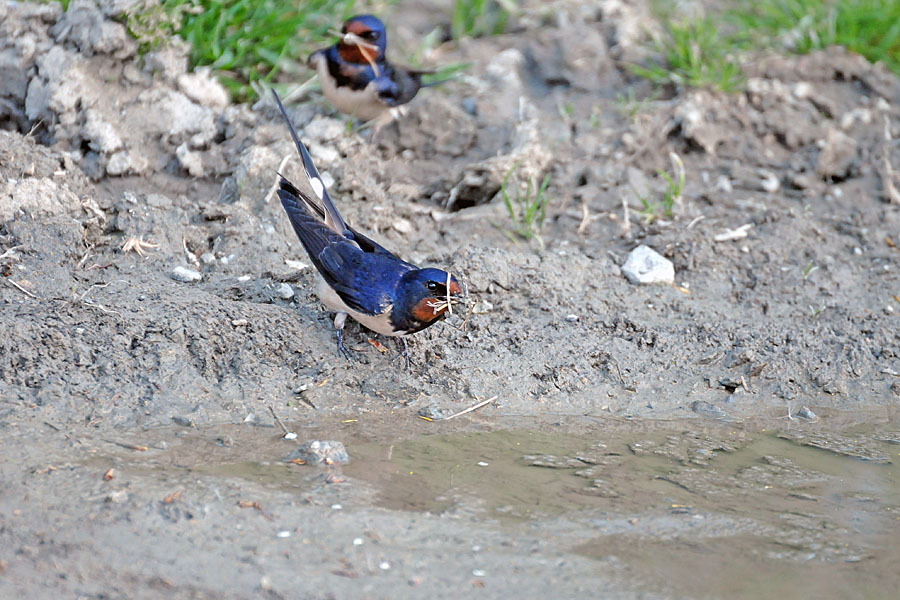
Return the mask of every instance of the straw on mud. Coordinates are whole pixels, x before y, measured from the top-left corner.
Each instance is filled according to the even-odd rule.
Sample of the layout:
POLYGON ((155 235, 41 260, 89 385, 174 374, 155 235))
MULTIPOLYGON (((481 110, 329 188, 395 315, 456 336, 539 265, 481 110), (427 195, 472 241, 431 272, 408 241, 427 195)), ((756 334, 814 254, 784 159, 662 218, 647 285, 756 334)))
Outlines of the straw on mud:
MULTIPOLYGON (((145 255, 144 249, 158 249, 159 245, 149 241, 145 241, 140 237, 131 236, 127 239, 121 248, 122 253, 127 253, 132 250, 142 257, 146 256, 145 255)), ((187 250, 186 245, 185 246, 185 250, 187 250)))
POLYGON ((581 205, 582 213, 582 219, 577 229, 577 234, 582 235, 584 231, 590 223, 591 218, 589 208, 586 200, 583 200, 581 205))
POLYGON ((695 225, 701 221, 706 218, 705 215, 700 215, 692 220, 686 227, 686 229, 690 229, 694 227, 694 225, 695 225))
MULTIPOLYGON (((317 78, 319 76, 316 74, 311 77, 307 80, 286 94, 283 99, 283 103, 286 104, 290 102, 305 92, 317 78)), ((260 96, 263 97, 262 93, 260 96)))
POLYGON ((139 451, 143 452, 149 450, 148 446, 135 445, 126 443, 124 443, 109 439, 105 439, 104 441, 127 449, 139 451))
POLYGON ((267 406, 275 421, 281 428, 285 436, 291 433, 282 422, 271 404, 267 406))
POLYGON ((498 394, 492 397, 477 404, 463 410, 447 417, 444 421, 449 420, 462 415, 476 410, 494 401, 498 398, 498 394))
POLYGON ((10 279, 4 279, 9 283, 20 291, 33 299, 37 299, 37 296, 32 293, 21 286, 21 285, 10 279))
POLYGON ((0 254, 0 259, 11 258, 15 258, 16 255, 15 251, 20 248, 24 247, 24 243, 19 245, 13 246, 5 251, 3 254, 0 254))

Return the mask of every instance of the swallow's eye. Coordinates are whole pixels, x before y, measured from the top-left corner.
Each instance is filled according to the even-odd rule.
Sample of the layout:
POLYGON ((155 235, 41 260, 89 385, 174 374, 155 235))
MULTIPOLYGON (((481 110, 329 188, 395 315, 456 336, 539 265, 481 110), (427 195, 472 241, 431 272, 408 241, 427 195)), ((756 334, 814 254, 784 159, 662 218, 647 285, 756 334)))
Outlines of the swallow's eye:
POLYGON ((361 36, 365 39, 372 41, 376 41, 377 40, 379 36, 379 32, 375 31, 368 31, 361 34, 361 36))
POLYGON ((426 285, 426 286, 428 290, 433 292, 437 290, 438 288, 438 283, 434 281, 428 281, 426 285))

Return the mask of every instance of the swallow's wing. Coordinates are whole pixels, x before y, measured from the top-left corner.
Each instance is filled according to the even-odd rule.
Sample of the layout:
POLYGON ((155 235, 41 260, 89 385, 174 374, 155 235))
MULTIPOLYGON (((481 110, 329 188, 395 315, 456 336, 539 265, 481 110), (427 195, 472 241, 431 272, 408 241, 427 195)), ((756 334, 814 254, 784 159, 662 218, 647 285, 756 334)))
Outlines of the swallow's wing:
POLYGON ((361 244, 348 237, 335 232, 318 215, 311 213, 309 199, 304 197, 292 184, 281 177, 278 195, 296 234, 322 277, 349 307, 363 314, 374 315, 382 314, 391 307, 389 289, 384 285, 411 267, 380 246, 360 234, 361 244), (368 250, 370 245, 378 250, 368 250))
POLYGON ((341 235, 348 233, 348 228, 333 202, 307 149, 300 140, 277 93, 273 89, 272 91, 281 112, 288 126, 294 142, 301 156, 304 168, 310 184, 314 192, 321 202, 324 208, 324 221, 332 230, 341 235))
POLYGON ((376 91, 380 100, 389 106, 396 107, 410 102, 417 93, 421 86, 421 78, 422 72, 386 65, 384 74, 376 80, 376 91))

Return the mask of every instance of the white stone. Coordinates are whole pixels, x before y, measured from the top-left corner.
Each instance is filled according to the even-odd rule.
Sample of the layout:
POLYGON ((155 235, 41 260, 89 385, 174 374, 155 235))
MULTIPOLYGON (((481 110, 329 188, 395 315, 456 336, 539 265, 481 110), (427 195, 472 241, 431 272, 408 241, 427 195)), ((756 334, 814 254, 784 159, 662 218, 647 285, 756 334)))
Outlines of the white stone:
POLYGON ((215 108, 222 108, 228 105, 230 97, 227 91, 212 75, 208 67, 197 68, 193 73, 183 73, 177 76, 177 83, 180 90, 193 101, 205 106, 215 108))
POLYGON ((294 291, 290 284, 286 283, 282 283, 276 293, 278 297, 287 300, 291 299, 294 295, 294 291))
POLYGON ((623 274, 634 284, 672 284, 674 280, 674 264, 646 245, 641 245, 634 249, 629 255, 622 269, 623 274))
POLYGON ((199 281, 203 278, 200 272, 181 266, 176 266, 171 273, 171 278, 177 281, 185 283, 190 283, 199 281))

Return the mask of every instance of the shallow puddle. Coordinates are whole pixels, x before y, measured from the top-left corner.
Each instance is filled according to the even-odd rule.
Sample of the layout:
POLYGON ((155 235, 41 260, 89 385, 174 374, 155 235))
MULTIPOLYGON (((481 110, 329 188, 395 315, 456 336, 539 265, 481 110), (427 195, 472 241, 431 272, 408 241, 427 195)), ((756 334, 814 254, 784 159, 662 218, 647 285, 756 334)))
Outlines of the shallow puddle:
POLYGON ((353 427, 303 430, 299 440, 338 439, 346 445, 352 462, 342 467, 297 466, 280 461, 293 448, 271 429, 235 426, 227 431, 182 430, 165 445, 142 455, 118 457, 134 471, 185 483, 204 478, 251 481, 261 488, 309 494, 324 486, 329 473, 346 479, 340 485, 360 489, 356 500, 390 510, 464 514, 482 521, 486 527, 538 529, 561 550, 596 559, 599 570, 607 563, 623 565, 646 590, 695 598, 892 597, 900 586, 900 459, 896 431, 856 430, 811 436, 792 430, 749 432, 726 428, 698 431, 696 422, 641 431, 618 430, 575 435, 562 432, 510 431, 415 436, 410 439, 359 437, 353 427))

